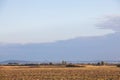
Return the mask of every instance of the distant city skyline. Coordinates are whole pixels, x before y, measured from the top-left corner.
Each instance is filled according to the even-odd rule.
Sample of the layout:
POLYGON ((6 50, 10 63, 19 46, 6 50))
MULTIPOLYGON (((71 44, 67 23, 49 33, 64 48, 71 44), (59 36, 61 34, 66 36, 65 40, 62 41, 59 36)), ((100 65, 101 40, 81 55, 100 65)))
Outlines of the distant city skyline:
POLYGON ((1 0, 0 3, 0 43, 17 43, 21 44, 28 43, 43 43, 53 42, 61 40, 67 40, 83 36, 102 36, 110 33, 114 33, 113 29, 100 29, 96 26, 99 24, 104 23, 104 20, 109 18, 111 16, 119 16, 120 14, 120 1, 118 0, 98 0, 100 1, 94 0, 56 0, 30 0, 1 0))

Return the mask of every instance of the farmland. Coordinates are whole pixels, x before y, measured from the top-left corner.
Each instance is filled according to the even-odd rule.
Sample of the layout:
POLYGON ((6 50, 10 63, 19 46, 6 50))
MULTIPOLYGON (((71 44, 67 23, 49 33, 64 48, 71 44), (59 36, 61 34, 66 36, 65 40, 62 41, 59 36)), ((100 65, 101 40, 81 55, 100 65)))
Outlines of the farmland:
POLYGON ((70 67, 71 68, 63 67, 38 67, 22 66, 0 66, 0 80, 120 80, 120 68, 118 68, 114 66, 94 66, 78 67, 74 67, 76 68, 70 67))

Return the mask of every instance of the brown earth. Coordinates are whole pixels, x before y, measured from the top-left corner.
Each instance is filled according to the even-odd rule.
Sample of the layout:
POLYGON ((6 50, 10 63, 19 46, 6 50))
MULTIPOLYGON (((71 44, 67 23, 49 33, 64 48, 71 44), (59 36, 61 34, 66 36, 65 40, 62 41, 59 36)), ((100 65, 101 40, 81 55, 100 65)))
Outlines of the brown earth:
POLYGON ((0 80, 120 80, 120 68, 118 68, 114 66, 91 66, 81 67, 77 67, 73 68, 73 67, 68 68, 64 67, 57 67, 51 66, 53 67, 48 66, 48 67, 43 66, 38 67, 22 66, 0 66, 0 80))

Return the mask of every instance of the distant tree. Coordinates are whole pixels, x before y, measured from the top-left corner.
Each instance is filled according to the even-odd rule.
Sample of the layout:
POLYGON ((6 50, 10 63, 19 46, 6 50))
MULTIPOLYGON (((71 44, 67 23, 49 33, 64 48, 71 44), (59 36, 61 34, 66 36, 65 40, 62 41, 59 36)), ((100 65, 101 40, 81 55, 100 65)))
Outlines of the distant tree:
POLYGON ((68 63, 66 61, 62 61, 62 65, 66 65, 68 63))
POLYGON ((101 65, 99 61, 97 64, 98 66, 101 65))
POLYGON ((51 63, 50 61, 49 65, 53 65, 52 61, 51 63))
POLYGON ((98 66, 105 65, 105 62, 103 61, 97 63, 98 66))
POLYGON ((31 63, 29 64, 23 64, 26 66, 39 66, 39 64, 31 63))
POLYGON ((105 65, 105 62, 103 61, 101 61, 101 65, 105 65))
POLYGON ((120 64, 117 64, 117 67, 120 67, 120 64))

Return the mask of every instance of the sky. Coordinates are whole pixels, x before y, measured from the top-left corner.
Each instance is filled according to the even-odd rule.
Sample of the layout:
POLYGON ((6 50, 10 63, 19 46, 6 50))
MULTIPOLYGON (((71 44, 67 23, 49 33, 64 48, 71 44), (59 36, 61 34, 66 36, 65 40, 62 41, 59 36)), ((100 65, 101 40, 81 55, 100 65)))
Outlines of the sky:
POLYGON ((0 43, 18 43, 22 44, 27 43, 40 43, 53 42, 61 40, 66 40, 83 36, 102 36, 108 34, 113 33, 115 32, 111 29, 99 29, 99 28, 95 26, 105 20, 108 16, 116 16, 120 15, 120 1, 118 0, 0 0, 0 43))

